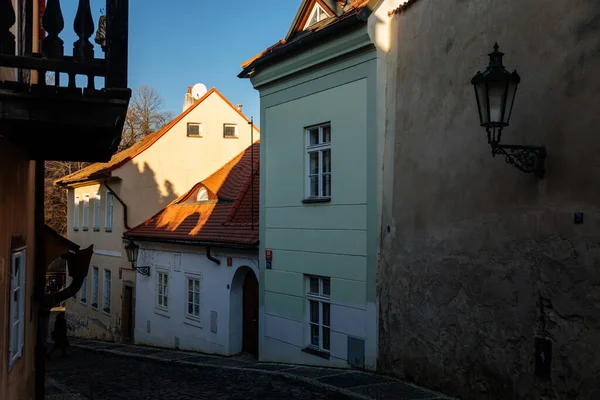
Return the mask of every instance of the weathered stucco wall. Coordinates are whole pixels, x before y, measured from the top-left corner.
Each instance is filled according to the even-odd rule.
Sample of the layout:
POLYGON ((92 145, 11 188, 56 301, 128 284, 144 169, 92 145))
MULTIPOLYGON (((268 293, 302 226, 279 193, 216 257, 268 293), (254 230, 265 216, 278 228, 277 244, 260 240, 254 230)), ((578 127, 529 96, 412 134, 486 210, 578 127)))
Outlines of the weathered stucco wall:
POLYGON ((396 41, 392 50, 397 53, 396 100, 394 160, 387 160, 386 168, 393 168, 393 180, 386 183, 382 237, 383 245, 378 284, 380 300, 380 353, 379 368, 464 398, 475 399, 536 398, 587 399, 600 398, 600 268, 600 141, 597 134, 600 123, 600 2, 587 0, 458 0, 452 1, 421 0, 394 18, 396 41), (540 181, 491 156, 483 128, 479 127, 471 77, 486 66, 495 40, 506 54, 504 61, 509 70, 517 69, 522 78, 510 127, 503 133, 503 143, 546 145, 549 153, 546 178, 540 181), (537 336, 551 339, 553 346, 551 382, 535 378, 534 341, 537 336), (574 212, 584 212, 584 224, 574 225, 574 212))

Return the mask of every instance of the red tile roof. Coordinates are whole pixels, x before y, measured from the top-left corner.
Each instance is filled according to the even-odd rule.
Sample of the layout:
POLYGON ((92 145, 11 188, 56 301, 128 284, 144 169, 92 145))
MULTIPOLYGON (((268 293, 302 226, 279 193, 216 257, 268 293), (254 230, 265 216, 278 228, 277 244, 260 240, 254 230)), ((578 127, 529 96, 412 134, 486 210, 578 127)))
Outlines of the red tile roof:
POLYGON ((153 240, 182 241, 203 244, 230 246, 248 246, 253 247, 258 244, 259 188, 259 165, 260 147, 257 141, 210 176, 197 184, 190 190, 148 220, 126 232, 123 236, 153 240), (209 195, 209 201, 196 201, 198 193, 204 187, 209 195), (252 167, 252 157, 255 163, 252 167))
MULTIPOLYGON (((320 31, 327 27, 332 26, 349 17, 357 14, 368 5, 369 0, 350 0, 346 5, 341 15, 328 18, 306 29, 305 32, 309 34, 315 33, 320 31)), ((293 42, 293 37, 288 41, 281 39, 281 40, 250 59, 242 63, 242 68, 245 69, 250 66, 256 61, 267 55, 287 46, 288 44, 293 42)), ((309 13, 311 10, 307 10, 309 13)))
POLYGON ((113 171, 117 169, 143 152, 155 143, 180 121, 213 93, 219 96, 233 109, 243 118, 248 122, 251 121, 221 93, 216 88, 212 88, 185 111, 159 131, 148 135, 142 140, 131 147, 115 154, 107 163, 94 163, 82 169, 57 180, 54 183, 61 186, 66 186, 70 184, 105 178, 113 171))

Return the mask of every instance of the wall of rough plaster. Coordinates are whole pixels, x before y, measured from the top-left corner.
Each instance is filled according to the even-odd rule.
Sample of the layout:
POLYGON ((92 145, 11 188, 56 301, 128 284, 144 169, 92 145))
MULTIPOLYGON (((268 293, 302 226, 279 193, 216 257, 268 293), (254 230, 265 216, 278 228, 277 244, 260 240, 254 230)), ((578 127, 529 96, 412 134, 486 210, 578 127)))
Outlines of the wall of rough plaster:
POLYGON ((532 398, 600 399, 600 74, 600 2, 589 0, 420 0, 394 19, 397 73, 394 77, 396 94, 395 128, 386 139, 394 146, 393 159, 387 159, 384 167, 393 172, 393 181, 387 181, 382 226, 382 257, 378 278, 378 293, 380 297, 380 369, 467 399, 528 399, 532 398), (503 143, 545 145, 548 150, 546 179, 539 180, 491 156, 483 128, 479 128, 471 77, 486 66, 495 40, 506 54, 504 61, 508 69, 517 69, 522 78, 510 126, 503 132, 503 143), (534 373, 534 337, 550 338, 553 344, 551 381, 539 380, 534 373), (584 212, 584 224, 574 225, 574 212, 584 212))

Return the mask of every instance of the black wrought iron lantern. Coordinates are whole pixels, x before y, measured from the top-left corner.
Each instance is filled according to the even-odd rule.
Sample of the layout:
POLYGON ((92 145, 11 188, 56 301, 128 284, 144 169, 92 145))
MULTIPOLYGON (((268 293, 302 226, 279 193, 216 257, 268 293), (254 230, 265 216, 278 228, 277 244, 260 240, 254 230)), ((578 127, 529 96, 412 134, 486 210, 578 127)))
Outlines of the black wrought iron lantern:
POLYGON ((131 263, 132 269, 137 271, 143 275, 150 276, 150 266, 136 266, 139 252, 139 245, 135 244, 133 240, 129 240, 125 248, 128 261, 131 263))
POLYGON ((493 53, 489 53, 490 60, 489 64, 484 72, 479 72, 472 78, 471 82, 474 86, 481 126, 486 129, 488 142, 492 149, 492 153, 494 157, 499 154, 504 155, 507 163, 512 164, 522 171, 528 173, 535 173, 538 177, 543 178, 544 172, 544 163, 546 155, 546 149, 542 146, 506 145, 500 144, 501 140, 502 130, 509 125, 518 86, 521 80, 516 70, 511 73, 507 71, 503 64, 504 53, 500 52, 496 42, 493 53))

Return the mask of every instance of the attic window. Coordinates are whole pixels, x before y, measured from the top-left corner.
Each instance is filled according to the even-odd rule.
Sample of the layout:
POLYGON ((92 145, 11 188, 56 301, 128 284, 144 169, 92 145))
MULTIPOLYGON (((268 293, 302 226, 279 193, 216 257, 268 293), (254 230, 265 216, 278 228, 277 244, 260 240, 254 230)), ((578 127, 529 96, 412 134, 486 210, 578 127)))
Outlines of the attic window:
POLYGON ((198 192, 196 201, 208 201, 209 199, 208 193, 206 189, 207 188, 201 187, 198 192))
POLYGON ((317 23, 330 16, 324 9, 320 4, 316 3, 310 15, 304 28, 305 29, 317 23))
POLYGON ((200 123, 188 123, 187 126, 187 136, 190 137, 202 137, 202 124, 200 123))

